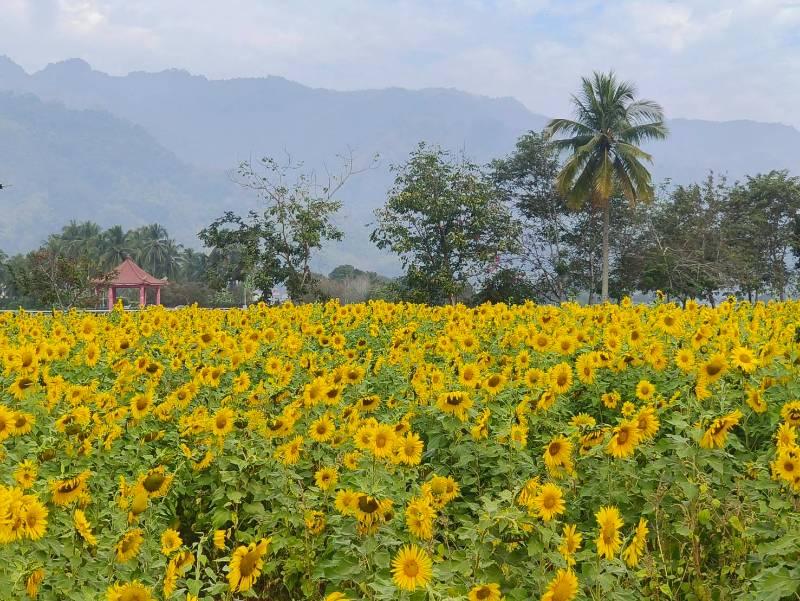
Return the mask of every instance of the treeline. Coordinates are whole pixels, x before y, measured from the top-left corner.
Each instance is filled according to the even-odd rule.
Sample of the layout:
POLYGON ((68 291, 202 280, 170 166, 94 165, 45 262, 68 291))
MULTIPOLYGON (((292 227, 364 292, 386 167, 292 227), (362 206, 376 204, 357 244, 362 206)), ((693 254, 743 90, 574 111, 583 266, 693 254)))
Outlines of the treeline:
MULTIPOLYGON (((175 241, 162 225, 152 224, 129 230, 118 225, 105 229, 93 222, 73 222, 63 227, 59 233, 53 234, 37 249, 28 253, 10 256, 0 253, 0 307, 8 309, 40 309, 82 307, 97 307, 102 301, 96 290, 94 282, 112 278, 116 267, 128 256, 146 271, 170 282, 162 291, 162 303, 168 306, 197 304, 209 307, 230 307, 253 301, 261 296, 259 291, 245 289, 243 281, 235 278, 242 256, 215 249, 207 253, 183 246, 175 241), (221 272, 233 279, 220 279, 221 272)), ((318 298, 338 298, 345 302, 363 302, 391 280, 374 272, 360 270, 350 265, 341 265, 327 275, 313 274, 318 298)), ((135 306, 138 302, 138 290, 119 290, 118 294, 125 304, 135 306)))
MULTIPOLYGON (((371 239, 378 247, 398 254, 405 275, 367 288, 364 297, 434 303, 502 301, 519 302, 599 301, 601 297, 603 262, 603 206, 591 201, 574 208, 559 190, 558 179, 564 168, 558 149, 543 135, 532 132, 520 137, 512 154, 480 167, 462 155, 420 144, 405 163, 391 167, 396 177, 385 205, 376 211, 371 239)), ((703 183, 675 186, 666 181, 649 201, 633 202, 617 191, 608 198, 609 228, 609 297, 662 294, 681 302, 691 297, 713 303, 723 295, 734 294, 749 299, 784 298, 797 292, 800 254, 800 180, 784 171, 774 171, 731 183, 711 173, 703 183)), ((208 247, 238 259, 221 281, 248 280, 267 297, 276 284, 285 284, 289 297, 298 302, 336 296, 309 271, 309 261, 324 245, 342 238, 332 222, 341 205, 333 199, 328 185, 318 190, 302 175, 294 186, 286 183, 290 169, 267 158, 261 165, 242 164, 243 185, 252 186, 267 210, 242 217, 228 213, 199 235, 208 247)), ((352 173, 352 164, 345 164, 344 175, 352 173)))
MULTIPOLYGON (((800 254, 800 180, 784 171, 774 171, 731 183, 711 173, 705 181, 689 185, 672 186, 666 181, 656 193, 653 201, 632 204, 620 194, 610 198, 610 267, 609 290, 612 298, 659 291, 676 300, 699 299, 712 303, 722 295, 733 294, 752 300, 769 297, 782 299, 797 292, 800 254)), ((513 154, 490 165, 484 177, 495 184, 508 207, 518 221, 520 233, 516 252, 504 256, 500 267, 484 282, 483 295, 495 299, 511 296, 555 302, 578 298, 592 301, 598 297, 602 240, 600 209, 589 202, 575 212, 560 196, 554 183, 561 167, 555 152, 540 135, 528 134, 520 139, 513 154)))
MULTIPOLYGON (((393 279, 343 264, 326 276, 311 271, 311 262, 324 246, 342 238, 332 221, 340 206, 333 196, 355 171, 348 159, 336 181, 317 184, 311 175, 266 160, 257 169, 245 163, 241 171, 267 208, 241 217, 229 212, 200 233, 205 252, 180 246, 161 225, 153 224, 127 231, 118 225, 104 230, 94 222, 70 223, 30 253, 3 258, 0 280, 4 308, 94 307, 100 301, 91 282, 105 277, 128 255, 149 273, 171 281, 161 294, 165 305, 236 306, 258 300, 303 302, 336 298, 346 303, 376 299, 440 303, 596 301, 600 300, 602 263, 602 209, 591 202, 573 209, 558 191, 557 181, 562 165, 557 150, 539 133, 523 135, 510 155, 480 167, 461 155, 420 144, 404 164, 392 166, 396 179, 372 226, 372 242, 399 255, 404 275, 393 279)), ((620 195, 610 197, 609 291, 611 298, 662 293, 673 300, 700 299, 713 304, 723 295, 733 294, 751 300, 795 296, 800 284, 800 180, 784 171, 774 171, 731 183, 711 173, 703 183, 675 186, 665 182, 650 201, 632 204, 620 195)), ((133 292, 129 298, 123 297, 132 306, 138 301, 133 292)))

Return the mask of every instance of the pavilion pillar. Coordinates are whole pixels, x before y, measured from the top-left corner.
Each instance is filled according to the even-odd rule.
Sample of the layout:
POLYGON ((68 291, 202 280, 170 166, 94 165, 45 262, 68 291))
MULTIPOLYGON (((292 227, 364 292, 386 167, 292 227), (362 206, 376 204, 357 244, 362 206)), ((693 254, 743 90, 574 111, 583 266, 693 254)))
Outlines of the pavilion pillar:
POLYGON ((161 303, 161 286, 157 286, 159 287, 156 287, 156 305, 160 305, 161 303))
POLYGON ((108 307, 107 307, 109 311, 113 310, 115 302, 115 290, 113 286, 109 286, 107 295, 108 307))
POLYGON ((145 306, 146 304, 146 290, 145 286, 140 286, 139 302, 140 306, 145 306))

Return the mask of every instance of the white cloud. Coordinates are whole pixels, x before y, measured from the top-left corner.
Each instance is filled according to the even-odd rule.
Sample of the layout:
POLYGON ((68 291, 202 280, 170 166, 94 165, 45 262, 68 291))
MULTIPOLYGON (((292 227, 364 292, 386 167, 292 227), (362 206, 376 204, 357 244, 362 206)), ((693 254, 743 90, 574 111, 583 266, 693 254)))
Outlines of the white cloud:
POLYGON ((800 3, 796 0, 614 0, 325 0, 268 1, 264 0, 4 0, 4 18, 0 23, 0 49, 31 71, 53 61, 77 56, 110 73, 178 67, 215 77, 279 75, 314 86, 350 89, 396 85, 456 87, 493 96, 515 96, 535 111, 551 114, 563 113, 581 75, 614 67, 622 77, 638 82, 641 94, 661 101, 670 115, 719 119, 748 118, 799 124, 796 108, 800 103, 800 49, 796 31, 800 24, 800 3))

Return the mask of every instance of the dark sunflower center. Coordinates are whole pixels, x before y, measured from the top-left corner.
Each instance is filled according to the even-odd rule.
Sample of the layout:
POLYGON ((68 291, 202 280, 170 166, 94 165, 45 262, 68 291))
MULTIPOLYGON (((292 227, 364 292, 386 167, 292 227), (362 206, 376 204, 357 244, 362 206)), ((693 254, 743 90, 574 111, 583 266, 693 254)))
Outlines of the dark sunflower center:
POLYGON ((166 479, 164 475, 157 473, 151 474, 146 477, 143 483, 143 487, 149 492, 155 492, 159 489, 166 479))

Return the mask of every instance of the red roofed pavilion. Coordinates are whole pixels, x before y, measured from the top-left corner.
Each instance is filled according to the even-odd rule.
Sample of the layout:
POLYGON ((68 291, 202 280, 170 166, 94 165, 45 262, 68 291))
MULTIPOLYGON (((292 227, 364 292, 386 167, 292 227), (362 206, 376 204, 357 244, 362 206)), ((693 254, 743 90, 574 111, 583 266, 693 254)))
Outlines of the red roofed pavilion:
POLYGON ((107 281, 97 283, 104 287, 108 287, 108 306, 109 310, 113 308, 116 301, 116 290, 122 288, 139 288, 139 304, 145 307, 147 298, 146 293, 147 289, 155 289, 156 293, 156 304, 160 304, 160 298, 161 288, 169 283, 167 280, 154 277, 138 266, 130 257, 126 257, 124 261, 113 271, 114 277, 107 281))

